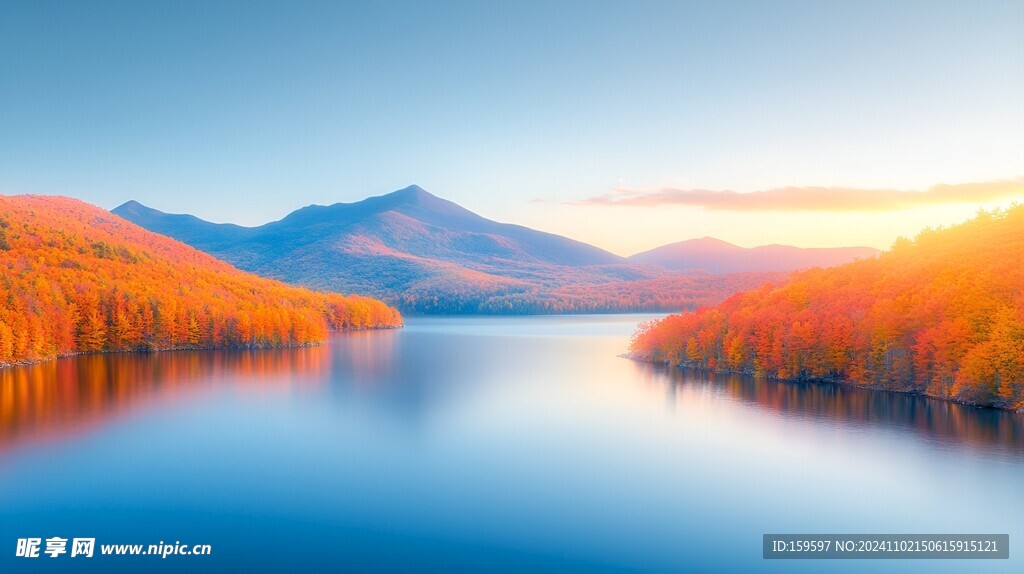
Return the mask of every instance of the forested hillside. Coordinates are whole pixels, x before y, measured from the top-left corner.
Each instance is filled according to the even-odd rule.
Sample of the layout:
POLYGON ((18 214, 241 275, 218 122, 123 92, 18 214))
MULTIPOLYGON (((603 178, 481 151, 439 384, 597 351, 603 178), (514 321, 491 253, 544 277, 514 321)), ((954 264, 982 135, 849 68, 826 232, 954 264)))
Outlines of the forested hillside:
POLYGON ((314 344, 324 341, 330 329, 400 326, 400 314, 377 299, 320 293, 251 275, 172 239, 155 234, 98 208, 70 198, 0 195, 0 365, 43 360, 80 352, 227 347, 265 347, 314 344))
POLYGON ((788 284, 737 294, 718 306, 673 316, 641 327, 631 344, 634 357, 652 361, 748 373, 783 379, 819 379, 929 395, 974 404, 1013 409, 1024 408, 1024 205, 1006 211, 981 212, 976 218, 952 228, 924 230, 913 242, 902 239, 880 257, 828 269, 816 269, 795 274, 788 284))

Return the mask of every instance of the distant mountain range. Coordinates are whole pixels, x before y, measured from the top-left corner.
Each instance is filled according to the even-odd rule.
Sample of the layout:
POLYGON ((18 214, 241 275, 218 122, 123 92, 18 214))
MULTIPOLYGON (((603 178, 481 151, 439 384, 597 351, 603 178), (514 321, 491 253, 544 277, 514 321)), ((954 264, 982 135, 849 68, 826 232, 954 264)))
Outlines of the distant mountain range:
POLYGON ((719 301, 739 289, 747 289, 780 276, 771 272, 796 268, 789 262, 779 269, 751 264, 749 270, 733 263, 728 270, 740 274, 717 278, 686 261, 627 259, 582 242, 521 226, 494 222, 415 186, 357 202, 303 207, 280 220, 256 227, 211 223, 190 215, 166 214, 132 200, 114 209, 113 213, 154 232, 167 235, 216 256, 244 270, 314 288, 378 296, 406 311, 432 313, 525 313, 642 310, 676 310, 719 301))
POLYGON ((855 260, 876 257, 881 251, 870 247, 804 248, 782 245, 770 245, 751 248, 744 248, 713 238, 705 237, 671 244, 630 256, 628 260, 633 262, 659 265, 669 269, 700 269, 713 273, 756 272, 784 272, 813 267, 828 267, 851 262, 855 260))

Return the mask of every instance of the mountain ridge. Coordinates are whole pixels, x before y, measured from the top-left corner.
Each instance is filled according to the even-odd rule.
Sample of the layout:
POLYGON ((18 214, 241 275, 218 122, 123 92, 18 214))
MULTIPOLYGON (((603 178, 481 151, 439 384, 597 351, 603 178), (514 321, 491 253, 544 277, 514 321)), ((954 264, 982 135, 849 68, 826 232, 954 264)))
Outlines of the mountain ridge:
POLYGON ((469 233, 494 235, 503 233, 534 247, 543 239, 559 244, 553 252, 551 247, 534 250, 547 257, 538 258, 553 263, 575 265, 622 263, 624 258, 590 245, 559 235, 531 229, 524 226, 489 220, 455 203, 433 195, 414 184, 397 191, 349 203, 339 202, 327 205, 312 204, 298 209, 277 220, 259 226, 245 227, 228 223, 213 223, 189 214, 170 214, 148 207, 135 200, 131 200, 115 208, 111 212, 155 231, 171 235, 187 243, 208 244, 208 239, 203 235, 214 232, 234 235, 234 240, 255 240, 277 232, 289 236, 302 235, 309 236, 311 232, 325 227, 329 234, 341 226, 356 225, 383 213, 393 212, 408 216, 422 223, 442 227, 457 226, 469 233))
POLYGON ((744 248, 716 238, 702 237, 660 246, 628 257, 628 261, 659 265, 671 269, 701 269, 714 273, 747 272, 785 272, 812 267, 828 267, 878 255, 881 251, 868 247, 802 248, 788 245, 773 244, 744 248))
MULTIPOLYGON (((275 221, 253 227, 211 223, 187 214, 166 214, 131 200, 111 211, 155 232, 166 234, 254 273, 313 288, 362 293, 380 297, 408 312, 443 313, 587 312, 626 310, 672 310, 716 300, 732 293, 730 281, 709 280, 702 272, 681 271, 632 260, 571 238, 488 219, 412 184, 398 191, 353 202, 304 206, 275 221), (656 285, 658 293, 644 293, 642 286, 656 285)), ((775 276, 765 273, 736 277, 735 286, 752 287, 775 276)))

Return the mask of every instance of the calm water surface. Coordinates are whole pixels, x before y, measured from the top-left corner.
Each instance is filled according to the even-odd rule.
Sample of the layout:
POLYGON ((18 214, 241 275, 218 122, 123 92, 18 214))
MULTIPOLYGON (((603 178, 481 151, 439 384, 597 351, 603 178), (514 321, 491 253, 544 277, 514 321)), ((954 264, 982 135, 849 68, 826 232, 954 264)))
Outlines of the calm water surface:
POLYGON ((564 571, 1021 572, 1024 545, 1024 416, 828 385, 784 384, 656 367, 619 358, 637 321, 651 316, 411 319, 403 330, 339 334, 326 347, 262 352, 225 351, 79 357, 0 372, 0 571, 299 571, 564 571), (762 561, 761 535, 770 532, 833 533, 1010 533, 1010 561, 762 561), (17 537, 95 537, 98 544, 175 542, 213 545, 211 557, 14 558, 17 537))

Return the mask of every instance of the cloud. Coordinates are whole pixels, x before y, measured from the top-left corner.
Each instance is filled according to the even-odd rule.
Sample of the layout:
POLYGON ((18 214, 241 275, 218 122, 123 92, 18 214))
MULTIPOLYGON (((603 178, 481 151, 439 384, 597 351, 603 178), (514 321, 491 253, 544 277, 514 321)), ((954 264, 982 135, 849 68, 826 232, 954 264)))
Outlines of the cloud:
POLYGON ((725 211, 856 211, 897 210, 921 206, 954 203, 976 203, 1016 197, 1024 199, 1024 176, 1019 178, 985 182, 957 184, 939 184, 922 191, 913 191, 882 189, 863 189, 832 187, 788 187, 745 193, 727 190, 683 189, 668 188, 652 191, 617 189, 607 194, 572 203, 578 205, 619 205, 642 206, 685 205, 725 211))

